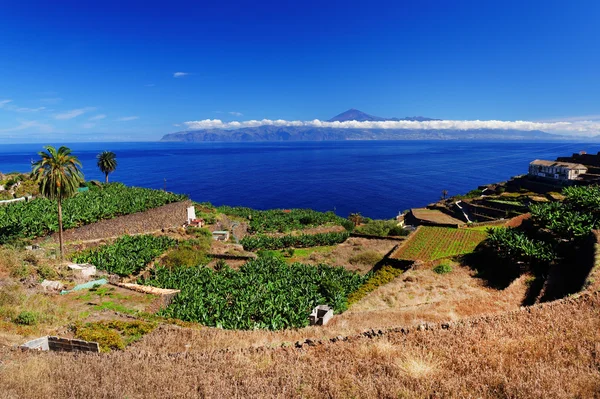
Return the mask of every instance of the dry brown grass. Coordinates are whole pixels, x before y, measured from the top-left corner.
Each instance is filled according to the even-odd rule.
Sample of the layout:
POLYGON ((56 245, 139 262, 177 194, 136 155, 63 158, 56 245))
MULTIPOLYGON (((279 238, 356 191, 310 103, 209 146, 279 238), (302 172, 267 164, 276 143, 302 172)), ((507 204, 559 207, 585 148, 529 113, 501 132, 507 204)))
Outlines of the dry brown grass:
POLYGON ((334 266, 341 266, 358 272, 364 274, 371 270, 375 263, 357 263, 353 264, 350 260, 358 255, 366 253, 377 254, 382 257, 391 251, 398 243, 397 241, 387 240, 370 239, 355 237, 351 237, 343 243, 336 246, 332 251, 322 252, 313 252, 307 258, 294 259, 303 263, 314 264, 325 263, 334 266))
POLYGON ((371 340, 366 338, 298 350, 288 349, 253 351, 210 351, 172 354, 133 350, 104 355, 41 353, 10 351, 1 351, 0 398, 37 398, 60 397, 84 398, 101 397, 112 398, 199 397, 359 397, 364 398, 399 397, 414 398, 444 397, 592 398, 600 396, 600 298, 597 294, 523 311, 460 323, 448 330, 413 331, 407 334, 391 333, 384 337, 371 340))

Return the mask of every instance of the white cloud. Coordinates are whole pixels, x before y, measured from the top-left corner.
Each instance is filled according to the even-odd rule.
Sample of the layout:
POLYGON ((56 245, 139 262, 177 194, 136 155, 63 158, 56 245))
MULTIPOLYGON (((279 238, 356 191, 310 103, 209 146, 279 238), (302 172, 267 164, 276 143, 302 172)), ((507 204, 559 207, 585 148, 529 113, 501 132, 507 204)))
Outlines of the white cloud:
POLYGON ((94 123, 86 123, 82 124, 82 127, 86 129, 88 129, 92 128, 96 126, 94 123))
POLYGON ((139 119, 139 116, 128 116, 126 117, 121 117, 116 120, 118 121, 130 121, 139 119))
POLYGON ((179 78, 184 77, 190 74, 186 72, 175 72, 173 75, 174 78, 179 78))
POLYGON ((238 117, 243 116, 243 114, 239 112, 232 111, 228 113, 230 114, 230 115, 238 117))
POLYGON ((15 112, 25 113, 30 112, 38 112, 46 109, 46 107, 31 108, 23 107, 19 107, 13 104, 12 105, 12 100, 8 99, 4 100, 0 100, 0 108, 10 111, 15 112))
POLYGON ((46 109, 46 107, 30 108, 24 107, 20 107, 18 108, 14 108, 14 111, 19 112, 38 112, 46 109))
POLYGON ((89 118, 88 120, 90 121, 94 121, 101 120, 107 117, 106 116, 105 114, 100 114, 89 118))
POLYGON ((26 130, 36 130, 43 133, 49 133, 54 130, 52 126, 47 124, 42 123, 35 121, 21 121, 18 126, 12 128, 0 129, 0 132, 14 132, 26 130))
POLYGON ((153 83, 149 83, 151 84, 146 84, 143 86, 148 87, 153 87, 156 85, 153 83))
POLYGON ((86 108, 75 109, 58 114, 54 115, 55 119, 60 120, 67 120, 72 119, 79 116, 91 111, 95 110, 95 108, 93 107, 84 107, 86 108))
POLYGON ((600 122, 592 121, 580 121, 574 122, 566 121, 544 122, 520 121, 505 121, 491 120, 487 121, 475 120, 461 120, 417 121, 369 121, 361 122, 357 121, 329 122, 316 119, 311 121, 301 121, 271 120, 270 119, 226 122, 216 119, 207 119, 203 120, 183 122, 189 130, 214 128, 223 129, 234 129, 246 127, 271 126, 317 127, 347 129, 400 129, 423 130, 473 130, 479 129, 532 131, 537 130, 553 133, 576 133, 582 135, 591 135, 600 134, 600 122))

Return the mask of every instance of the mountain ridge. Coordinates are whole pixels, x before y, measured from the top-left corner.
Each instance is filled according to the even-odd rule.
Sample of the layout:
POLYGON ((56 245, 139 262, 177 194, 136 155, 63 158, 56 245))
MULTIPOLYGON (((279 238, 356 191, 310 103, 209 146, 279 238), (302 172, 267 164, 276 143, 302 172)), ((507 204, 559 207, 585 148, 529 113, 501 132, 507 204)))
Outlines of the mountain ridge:
POLYGON ((425 121, 440 120, 431 118, 419 116, 399 118, 395 117, 391 118, 387 118, 376 116, 371 115, 361 111, 357 109, 352 108, 348 110, 339 114, 328 120, 328 122, 334 122, 357 121, 361 122, 368 121, 425 121))

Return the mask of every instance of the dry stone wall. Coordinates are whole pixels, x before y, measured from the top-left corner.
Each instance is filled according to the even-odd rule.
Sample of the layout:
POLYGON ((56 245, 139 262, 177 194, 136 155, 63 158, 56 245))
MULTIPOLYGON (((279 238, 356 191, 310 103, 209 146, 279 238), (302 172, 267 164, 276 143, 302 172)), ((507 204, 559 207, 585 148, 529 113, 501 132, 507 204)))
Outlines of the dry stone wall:
MULTIPOLYGON (((121 236, 127 234, 140 234, 153 232, 159 230, 182 226, 187 220, 187 207, 192 205, 191 201, 183 201, 166 205, 146 211, 101 221, 74 229, 67 230, 62 234, 66 242, 77 241, 83 241, 103 239, 121 236)), ((58 243, 58 233, 54 233, 49 238, 58 243)))

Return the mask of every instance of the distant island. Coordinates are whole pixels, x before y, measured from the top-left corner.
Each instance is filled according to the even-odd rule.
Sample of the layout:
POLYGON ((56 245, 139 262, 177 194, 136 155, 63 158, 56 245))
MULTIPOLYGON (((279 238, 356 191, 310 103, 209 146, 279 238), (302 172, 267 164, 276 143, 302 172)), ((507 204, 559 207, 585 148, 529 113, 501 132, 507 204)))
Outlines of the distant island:
MULTIPOLYGON (((454 130, 446 129, 433 129, 429 130, 421 129, 369 128, 341 128, 331 127, 263 125, 254 127, 243 127, 232 129, 214 128, 182 131, 164 135, 160 141, 165 142, 258 142, 281 141, 334 141, 357 140, 499 140, 565 140, 574 138, 544 132, 538 130, 532 131, 489 129, 454 130)), ((327 122, 384 122, 389 121, 394 122, 405 121, 424 122, 441 120, 420 116, 397 118, 386 118, 371 115, 356 109, 350 109, 328 120, 327 122)))

